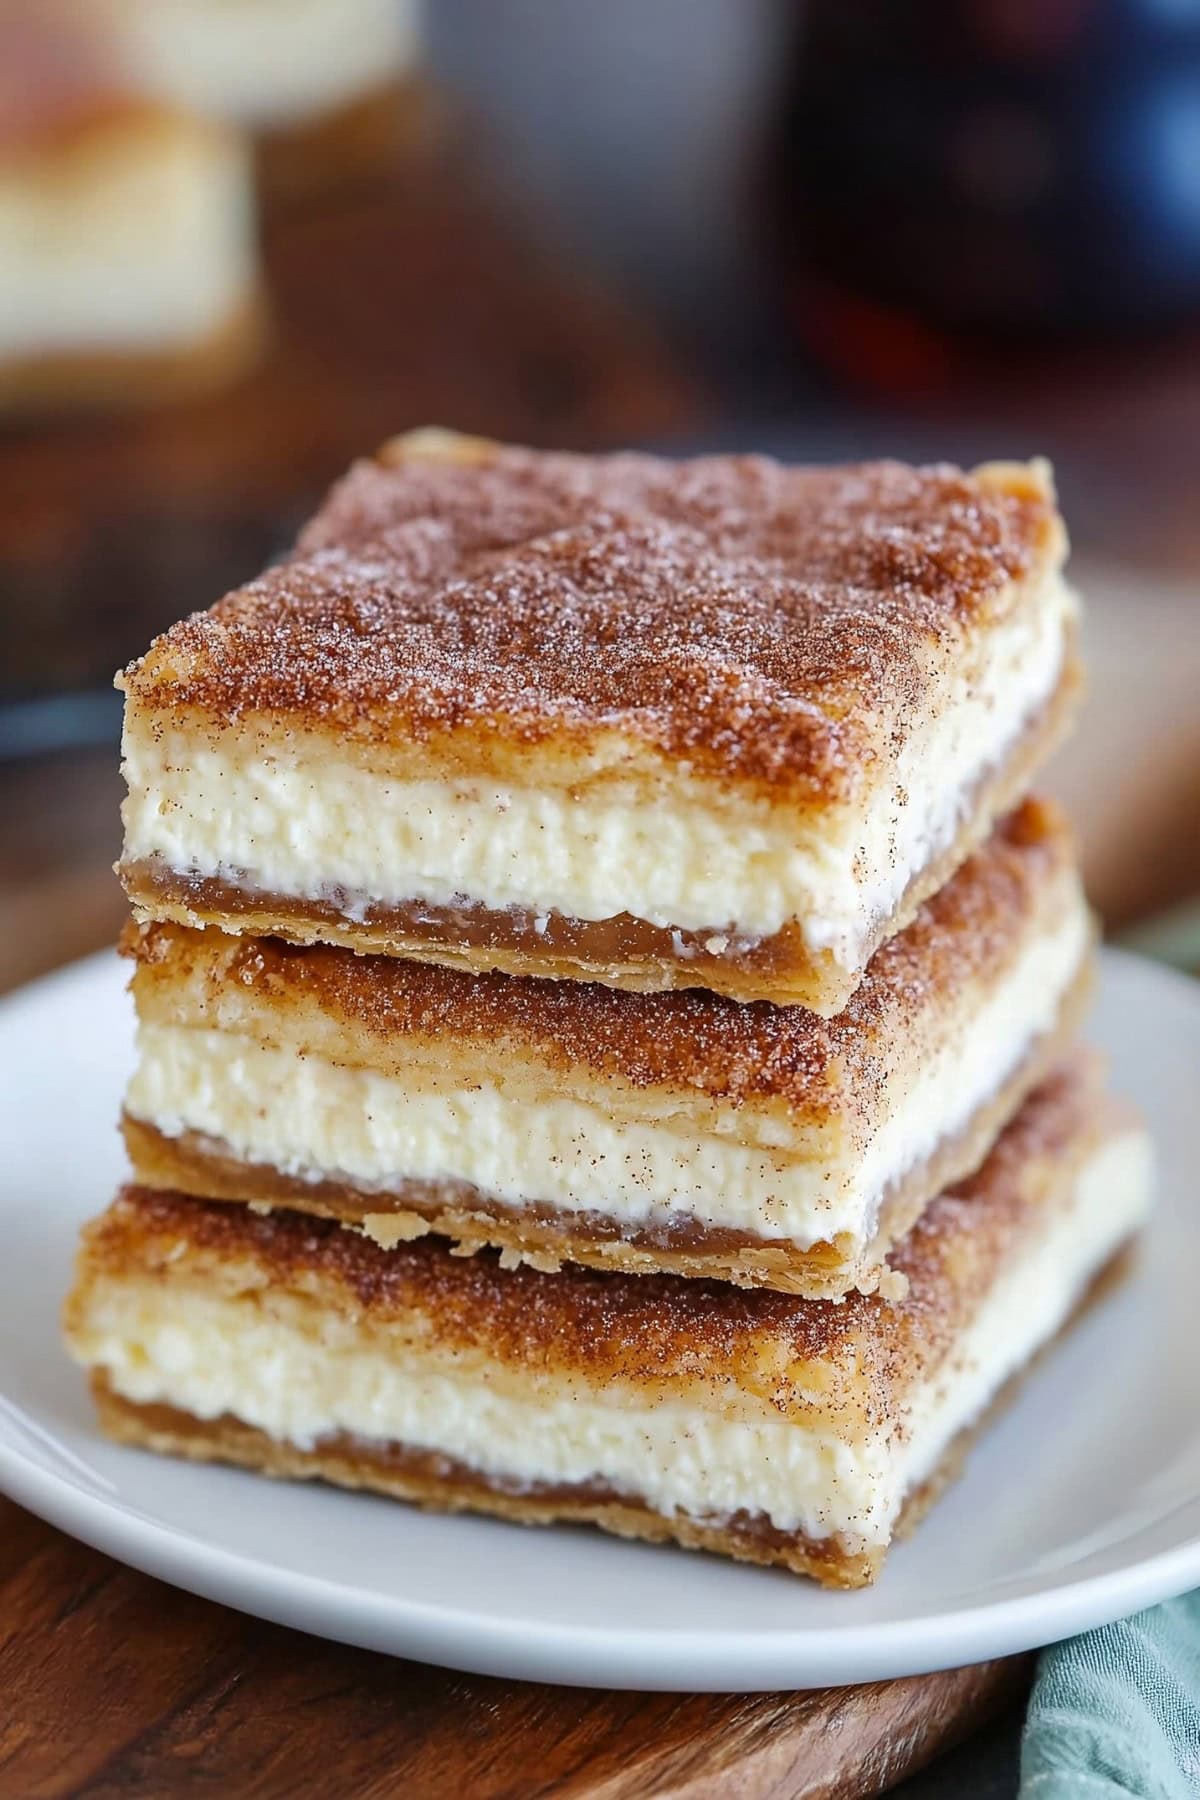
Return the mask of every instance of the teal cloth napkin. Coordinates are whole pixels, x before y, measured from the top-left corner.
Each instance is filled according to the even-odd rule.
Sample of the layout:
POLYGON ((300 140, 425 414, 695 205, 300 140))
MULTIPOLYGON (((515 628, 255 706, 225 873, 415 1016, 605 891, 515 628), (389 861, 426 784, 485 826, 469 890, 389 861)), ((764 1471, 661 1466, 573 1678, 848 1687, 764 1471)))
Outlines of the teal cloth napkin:
POLYGON ((1119 1795, 1141 1800, 1196 1800, 1200 1793, 1200 1595, 1199 1591, 1048 1648, 1039 1661, 1022 1743, 1020 1800, 1116 1800, 1119 1795))
MULTIPOLYGON (((1143 1800, 1197 1800, 1200 1795, 1200 1590, 1050 1648, 1040 1657, 1022 1742, 1020 1800, 1117 1800, 1118 1795, 1143 1800)), ((1126 945, 1176 966, 1200 972, 1200 906, 1189 905, 1124 937, 1126 945)))

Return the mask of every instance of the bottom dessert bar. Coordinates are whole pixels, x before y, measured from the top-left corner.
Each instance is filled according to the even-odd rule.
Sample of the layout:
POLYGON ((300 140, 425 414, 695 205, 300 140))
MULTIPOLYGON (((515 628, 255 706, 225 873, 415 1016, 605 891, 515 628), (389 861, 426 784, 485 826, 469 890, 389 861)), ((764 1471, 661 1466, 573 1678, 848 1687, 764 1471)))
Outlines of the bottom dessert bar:
MULTIPOLYGON (((522 1484, 520 1488, 433 1451, 411 1449, 395 1442, 371 1443, 344 1433, 309 1450, 278 1440, 229 1414, 210 1421, 165 1405, 130 1401, 117 1394, 102 1371, 92 1372, 91 1393, 104 1431, 117 1442, 195 1461, 221 1461, 281 1479, 315 1479, 346 1488, 362 1488, 437 1511, 485 1513, 525 1525, 588 1524, 627 1538, 711 1551, 737 1560, 783 1567, 837 1589, 871 1584, 883 1563, 887 1546, 864 1558, 861 1573, 852 1568, 839 1541, 778 1530, 766 1515, 744 1512, 716 1520, 681 1515, 667 1518, 643 1501, 598 1483, 522 1484)), ((945 1489, 958 1477, 977 1438, 1015 1396, 1034 1367, 1086 1310, 1126 1275, 1132 1247, 1115 1252, 1089 1284, 1058 1332, 989 1401, 980 1417, 957 1434, 928 1478, 907 1494, 892 1531, 892 1540, 908 1536, 945 1489)))
POLYGON ((387 1251, 337 1224, 130 1188, 87 1230, 65 1320, 70 1351, 90 1370, 102 1424, 116 1439, 164 1452, 375 1490, 437 1508, 477 1510, 528 1523, 586 1520, 626 1536, 676 1542, 811 1575, 829 1587, 860 1587, 876 1577, 891 1541, 939 1492, 989 1408, 1072 1316, 1142 1223, 1149 1198, 1149 1148, 1138 1124, 1102 1099, 1093 1067, 1082 1058, 1058 1071, 1024 1106, 979 1173, 933 1202, 894 1257, 909 1286, 901 1303, 855 1293, 841 1305, 664 1276, 633 1278, 572 1267, 552 1276, 526 1266, 504 1269, 492 1253, 462 1259, 432 1238, 387 1251))

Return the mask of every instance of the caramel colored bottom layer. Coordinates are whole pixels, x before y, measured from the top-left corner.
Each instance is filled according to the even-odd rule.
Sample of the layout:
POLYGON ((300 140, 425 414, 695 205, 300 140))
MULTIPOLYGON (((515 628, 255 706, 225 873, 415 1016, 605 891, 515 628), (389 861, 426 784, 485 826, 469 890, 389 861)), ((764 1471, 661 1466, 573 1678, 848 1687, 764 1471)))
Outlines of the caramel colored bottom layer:
MULTIPOLYGON (((838 1538, 814 1539, 802 1533, 779 1531, 765 1516, 742 1513, 716 1521, 660 1514, 640 1499, 597 1486, 508 1485, 442 1455, 394 1443, 377 1444, 339 1433, 310 1451, 279 1441, 229 1415, 210 1422, 166 1405, 134 1403, 115 1393, 101 1371, 92 1372, 92 1390, 102 1430, 121 1443, 199 1462, 228 1462, 276 1478, 322 1480, 340 1487, 373 1491, 436 1511, 483 1513, 526 1525, 591 1524, 622 1537, 709 1551, 744 1562, 781 1567, 813 1578, 826 1588, 851 1589, 870 1585, 879 1574, 888 1546, 849 1550, 838 1538)), ((1029 1374, 1085 1310, 1123 1275, 1131 1258, 1128 1247, 1117 1252, 1092 1283, 1057 1336, 1008 1382, 976 1422, 957 1436, 932 1475, 909 1495, 892 1536, 910 1533, 941 1494, 962 1472, 972 1445, 1015 1396, 1029 1374)))
POLYGON ((112 405, 149 406, 190 398, 228 386, 254 363, 264 342, 266 313, 262 297, 256 293, 246 296, 231 314, 204 338, 164 350, 116 350, 84 349, 52 352, 0 363, 0 411, 49 410, 112 405))
MULTIPOLYGON (((741 1002, 758 1000, 801 1005, 828 1017, 843 1009, 861 973, 843 970, 828 953, 809 950, 797 921, 760 940, 731 935, 727 924, 693 932, 657 926, 626 913, 595 922, 518 908, 498 911, 467 901, 449 908, 415 901, 385 907, 361 895, 332 891, 321 899, 272 894, 225 880, 176 870, 153 858, 121 864, 120 874, 140 916, 193 926, 216 925, 228 931, 281 937, 299 943, 326 942, 368 952, 480 971, 594 981, 638 992, 702 986, 741 1002)), ((952 844, 914 877, 896 911, 880 921, 863 958, 909 924, 924 901, 938 891, 987 834, 995 820, 1014 806, 1065 730, 1080 688, 1080 670, 1072 655, 1053 698, 1023 734, 1009 758, 977 787, 970 813, 952 844)))
POLYGON ((974 1114, 964 1130, 943 1141, 933 1155, 910 1171, 885 1199, 875 1239, 865 1250, 847 1237, 805 1248, 702 1225, 681 1217, 657 1227, 633 1230, 617 1219, 596 1213, 575 1214, 532 1205, 517 1209, 462 1183, 402 1181, 388 1191, 365 1190, 339 1179, 308 1181, 267 1165, 242 1162, 226 1148, 194 1133, 168 1137, 149 1123, 125 1114, 122 1127, 137 1181, 144 1186, 215 1200, 284 1207, 335 1219, 362 1229, 385 1246, 433 1233, 448 1237, 467 1254, 491 1245, 541 1269, 557 1270, 563 1261, 636 1274, 663 1271, 820 1298, 836 1298, 856 1286, 867 1292, 880 1285, 883 1258, 934 1196, 981 1165, 997 1135, 1029 1093, 1061 1059, 1076 1030, 1090 984, 1090 968, 1084 968, 1064 1000, 1055 1029, 1040 1039, 1008 1081, 974 1114))

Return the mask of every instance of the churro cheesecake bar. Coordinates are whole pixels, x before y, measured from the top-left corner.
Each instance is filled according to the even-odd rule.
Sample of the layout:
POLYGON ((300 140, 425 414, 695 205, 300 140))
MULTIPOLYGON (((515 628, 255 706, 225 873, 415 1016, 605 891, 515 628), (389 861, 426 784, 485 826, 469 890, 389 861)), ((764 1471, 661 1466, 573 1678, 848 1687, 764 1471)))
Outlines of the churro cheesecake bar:
POLYGON ((845 1011, 831 1022, 800 1008, 740 1004, 704 991, 636 995, 593 984, 505 977, 164 924, 127 929, 139 1026, 138 1063, 125 1099, 124 1130, 137 1181, 147 1186, 328 1216, 388 1247, 434 1230, 468 1251, 488 1244, 551 1271, 564 1260, 633 1272, 667 1270, 818 1296, 877 1286, 885 1253, 940 1188, 980 1164, 995 1134, 1062 1050, 1076 1023, 1089 965, 1091 929, 1065 824, 1053 808, 1027 801, 876 956, 845 1011))
POLYGON ((1065 540, 1046 465, 787 467, 762 457, 710 457, 680 464, 641 455, 551 455, 427 431, 396 440, 349 471, 279 566, 166 633, 126 673, 124 882, 139 916, 513 974, 577 978, 648 991, 700 986, 741 999, 800 1004, 829 1017, 844 1007, 875 949, 906 924, 1022 793, 1065 724, 1076 685, 1075 604, 1061 574, 1065 540))
POLYGON ((121 68, 103 10, 36 0, 7 0, 0 14, 0 409, 157 402, 207 390, 242 374, 261 347, 263 308, 254 227, 253 171, 248 145, 234 129, 182 112, 148 98, 121 68))
POLYGON ((1149 1148, 1138 1125, 1107 1107, 1082 1063, 1064 1067, 1028 1101, 975 1177, 935 1200, 896 1254, 908 1295, 896 1305, 859 1293, 838 1304, 673 1278, 505 1267, 490 1253, 463 1260, 429 1237, 390 1252, 323 1219, 223 1206, 130 1187, 86 1233, 65 1323, 70 1351, 90 1371, 102 1425, 116 1439, 172 1454, 237 1463, 277 1476, 316 1477, 442 1508, 481 1511, 524 1522, 588 1521, 626 1536, 670 1541, 805 1573, 832 1587, 858 1587, 876 1577, 893 1536, 913 1521, 959 1464, 964 1443, 1000 1391, 1061 1328, 1146 1214, 1149 1148))

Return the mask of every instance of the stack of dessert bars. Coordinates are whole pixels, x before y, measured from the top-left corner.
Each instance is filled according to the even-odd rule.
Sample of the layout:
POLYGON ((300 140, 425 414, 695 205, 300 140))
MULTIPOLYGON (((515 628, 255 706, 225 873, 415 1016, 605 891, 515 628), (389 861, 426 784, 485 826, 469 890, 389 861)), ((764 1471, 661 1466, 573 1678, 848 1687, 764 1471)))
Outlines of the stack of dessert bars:
POLYGON ((1044 466, 788 468, 766 459, 548 455, 422 431, 352 468, 278 567, 163 635, 126 675, 124 878, 140 1043, 123 1123, 135 1181, 85 1233, 66 1329, 108 1432, 126 1443, 531 1522, 582 1521, 860 1586, 945 1481, 992 1403, 1078 1309, 1139 1228, 1149 1199, 1147 1143, 1073 1041, 1089 978, 1093 932, 1063 820, 1025 790, 1069 720, 1078 683, 1075 603, 1062 575, 1065 537, 1044 466))

